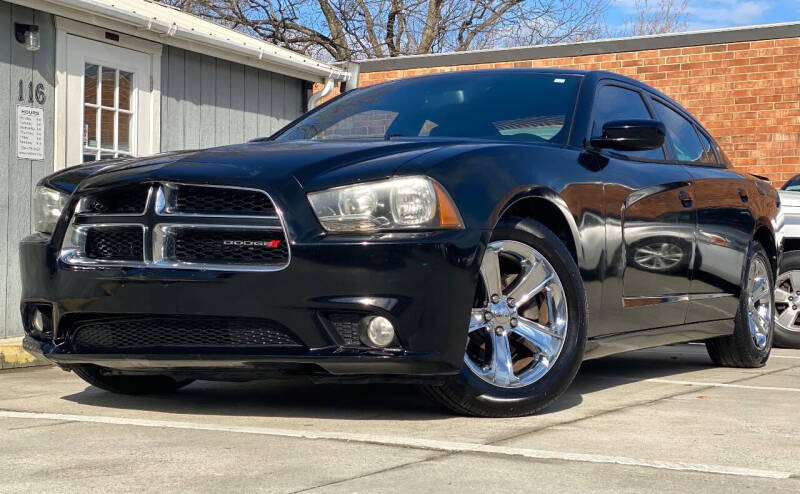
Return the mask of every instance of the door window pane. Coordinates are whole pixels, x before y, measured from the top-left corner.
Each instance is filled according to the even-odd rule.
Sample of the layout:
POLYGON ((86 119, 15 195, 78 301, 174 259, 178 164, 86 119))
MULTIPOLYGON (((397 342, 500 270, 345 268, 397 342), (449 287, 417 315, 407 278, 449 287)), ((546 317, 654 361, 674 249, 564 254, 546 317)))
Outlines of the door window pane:
POLYGON ((130 133, 130 115, 125 113, 118 113, 118 142, 117 149, 120 151, 130 151, 130 142, 131 138, 130 133))
MULTIPOLYGON (((594 110, 594 125, 593 135, 600 135, 604 124, 617 120, 643 119, 648 120, 652 118, 641 96, 638 92, 617 86, 607 85, 600 88, 594 110)), ((665 160, 665 156, 662 148, 652 150, 638 151, 614 151, 614 152, 641 159, 665 160)))
POLYGON ((668 136, 670 141, 669 145, 671 157, 679 161, 688 162, 702 162, 704 154, 704 150, 692 123, 675 111, 659 101, 655 101, 655 109, 660 119, 666 127, 668 136))
POLYGON ((83 145, 96 148, 98 146, 97 137, 97 108, 88 106, 84 106, 84 122, 83 145))
POLYGON ((131 156, 135 155, 135 89, 133 85, 134 73, 110 67, 87 63, 84 70, 84 104, 82 137, 83 161, 92 161, 106 157, 131 156))
POLYGON ((97 65, 85 63, 84 80, 84 102, 90 104, 97 104, 98 100, 97 99, 98 73, 99 68, 97 65))
POLYGON ((119 108, 125 110, 130 110, 130 104, 133 73, 124 71, 119 71, 119 108))
POLYGON ((101 139, 100 138, 101 148, 114 150, 114 111, 102 109, 101 112, 101 125, 100 127, 101 139))
POLYGON ((101 102, 103 106, 110 107, 115 107, 114 96, 116 85, 116 70, 112 68, 102 67, 101 96, 101 102))

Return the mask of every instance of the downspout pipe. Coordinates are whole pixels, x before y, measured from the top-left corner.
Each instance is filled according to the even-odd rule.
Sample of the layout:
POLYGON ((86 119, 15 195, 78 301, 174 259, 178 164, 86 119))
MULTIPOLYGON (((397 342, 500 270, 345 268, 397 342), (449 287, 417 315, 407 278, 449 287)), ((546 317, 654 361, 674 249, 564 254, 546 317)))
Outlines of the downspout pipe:
POLYGON ((307 110, 309 111, 316 107, 319 100, 331 93, 334 86, 335 80, 333 76, 328 76, 325 81, 325 83, 322 90, 312 95, 308 102, 307 110))

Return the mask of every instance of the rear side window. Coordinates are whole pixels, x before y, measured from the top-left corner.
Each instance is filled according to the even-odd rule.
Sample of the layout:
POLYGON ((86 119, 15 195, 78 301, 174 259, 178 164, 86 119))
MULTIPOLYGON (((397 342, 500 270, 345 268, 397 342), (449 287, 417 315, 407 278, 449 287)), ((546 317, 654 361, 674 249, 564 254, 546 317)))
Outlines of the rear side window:
POLYGON ((671 158, 684 162, 702 162, 705 155, 705 151, 699 139, 693 124, 674 110, 658 101, 654 101, 654 108, 659 118, 665 125, 669 139, 668 148, 670 152, 671 158))
MULTIPOLYGON (((653 118, 650 114, 639 92, 617 86, 607 85, 601 87, 598 92, 594 110, 593 135, 601 135, 603 124, 617 120, 643 119, 648 120, 653 118)), ((640 151, 615 151, 613 152, 640 159, 665 160, 663 149, 640 151)))
POLYGON ((704 149, 704 153, 702 159, 704 163, 714 164, 718 164, 718 162, 711 143, 710 138, 701 131, 697 131, 704 149))

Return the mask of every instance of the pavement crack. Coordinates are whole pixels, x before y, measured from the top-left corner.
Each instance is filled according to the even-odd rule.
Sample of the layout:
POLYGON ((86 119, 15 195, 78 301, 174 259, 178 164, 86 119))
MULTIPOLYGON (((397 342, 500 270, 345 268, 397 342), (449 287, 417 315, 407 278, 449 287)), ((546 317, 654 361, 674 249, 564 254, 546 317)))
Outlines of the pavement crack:
POLYGON ((28 429, 41 428, 51 427, 63 425, 68 424, 75 423, 77 421, 67 420, 65 421, 61 421, 42 424, 37 424, 25 426, 9 428, 8 431, 15 431, 28 429))
POLYGON ((365 478, 405 468, 411 466, 424 463, 429 461, 433 461, 442 458, 454 455, 458 453, 444 453, 442 454, 437 454, 429 457, 400 464, 369 472, 352 477, 328 482, 299 490, 289 492, 286 494, 298 494, 306 492, 310 492, 319 489, 330 486, 338 485, 365 478))

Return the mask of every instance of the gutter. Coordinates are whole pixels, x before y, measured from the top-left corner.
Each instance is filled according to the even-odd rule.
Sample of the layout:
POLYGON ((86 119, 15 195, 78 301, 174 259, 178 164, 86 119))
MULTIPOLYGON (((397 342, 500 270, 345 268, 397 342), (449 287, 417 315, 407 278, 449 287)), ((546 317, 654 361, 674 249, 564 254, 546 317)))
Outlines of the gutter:
POLYGON ((167 38, 172 38, 211 46, 235 54, 285 67, 320 78, 326 77, 341 81, 348 81, 349 73, 332 65, 317 61, 284 48, 259 40, 169 7, 141 0, 133 2, 129 0, 119 0, 113 4, 97 0, 44 0, 49 3, 103 16, 167 38), (174 10, 174 17, 188 16, 200 23, 207 23, 216 30, 223 29, 230 31, 230 38, 225 38, 214 34, 212 30, 202 31, 179 21, 170 22, 153 15, 147 15, 134 10, 137 4, 141 5, 143 10, 163 9, 174 10))

